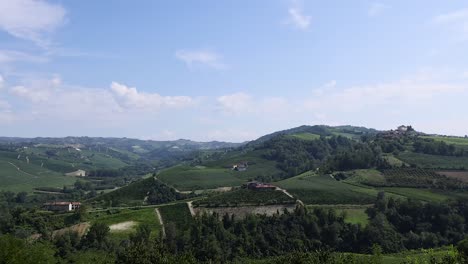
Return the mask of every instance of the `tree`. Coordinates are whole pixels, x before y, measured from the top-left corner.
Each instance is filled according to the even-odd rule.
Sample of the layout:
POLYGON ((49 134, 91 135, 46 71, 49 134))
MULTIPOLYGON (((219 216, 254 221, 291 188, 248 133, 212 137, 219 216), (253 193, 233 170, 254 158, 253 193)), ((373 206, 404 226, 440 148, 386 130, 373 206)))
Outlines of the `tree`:
POLYGON ((106 249, 110 247, 110 243, 109 242, 108 237, 110 230, 108 226, 106 224, 102 223, 94 223, 90 228, 90 229, 84 238, 83 237, 82 243, 83 247, 87 248, 106 249))

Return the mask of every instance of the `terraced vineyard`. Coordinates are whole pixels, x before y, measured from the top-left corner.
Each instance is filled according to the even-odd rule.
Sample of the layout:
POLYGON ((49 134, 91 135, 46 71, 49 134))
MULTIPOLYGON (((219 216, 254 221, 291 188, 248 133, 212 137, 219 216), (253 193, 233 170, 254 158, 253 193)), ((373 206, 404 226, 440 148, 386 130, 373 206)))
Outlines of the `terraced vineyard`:
POLYGON ((281 191, 273 190, 258 190, 240 189, 229 192, 211 196, 205 199, 195 201, 193 204, 196 206, 206 206, 210 207, 212 206, 216 207, 223 206, 231 206, 254 205, 262 205, 283 204, 287 204, 294 203, 295 199, 291 198, 281 191))
POLYGON ((456 179, 446 177, 439 174, 432 170, 418 169, 408 169, 396 169, 384 170, 383 174, 385 178, 386 182, 385 186, 405 187, 424 188, 451 189, 461 189, 467 187, 462 182, 456 179))
POLYGON ((437 169, 444 169, 463 170, 468 169, 468 157, 444 156, 410 152, 403 152, 399 154, 398 153, 397 158, 404 162, 408 164, 412 164, 422 168, 437 169))

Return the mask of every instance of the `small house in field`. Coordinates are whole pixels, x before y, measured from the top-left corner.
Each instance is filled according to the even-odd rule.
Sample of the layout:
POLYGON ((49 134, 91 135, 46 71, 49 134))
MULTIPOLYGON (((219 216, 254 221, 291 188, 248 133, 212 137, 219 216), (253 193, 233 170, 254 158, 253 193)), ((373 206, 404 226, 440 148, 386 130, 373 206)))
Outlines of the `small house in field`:
POLYGON ((246 171, 248 167, 248 163, 246 162, 241 162, 236 164, 235 163, 232 167, 232 170, 237 171, 246 171))
POLYGON ((254 190, 276 190, 277 188, 276 186, 269 184, 262 183, 254 181, 252 182, 247 183, 247 189, 254 190))
POLYGON ((56 202, 52 202, 44 203, 44 207, 45 209, 50 211, 65 212, 72 211, 76 210, 80 208, 81 204, 80 202, 66 202, 60 201, 62 202, 57 201, 56 202))

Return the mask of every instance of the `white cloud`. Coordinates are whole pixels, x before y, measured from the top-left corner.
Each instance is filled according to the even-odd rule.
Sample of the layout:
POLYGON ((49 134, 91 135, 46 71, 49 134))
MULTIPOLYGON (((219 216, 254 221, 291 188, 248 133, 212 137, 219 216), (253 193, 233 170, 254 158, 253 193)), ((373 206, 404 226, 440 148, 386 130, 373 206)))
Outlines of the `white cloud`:
POLYGON ((2 75, 0 75, 0 91, 4 86, 4 79, 2 75))
POLYGON ((34 103, 45 102, 49 100, 53 94, 57 92, 61 83, 60 79, 57 76, 49 80, 33 80, 27 81, 23 84, 15 86, 9 89, 10 94, 25 99, 34 103))
POLYGON ((216 98, 218 108, 222 113, 234 116, 240 116, 248 114, 251 115, 266 119, 274 119, 280 116, 282 117, 290 114, 293 109, 290 104, 285 98, 279 97, 272 97, 256 98, 248 94, 241 92, 222 96, 216 98))
POLYGON ((217 101, 222 110, 223 111, 229 113, 235 114, 244 113, 252 111, 253 101, 251 96, 245 93, 239 92, 240 93, 236 93, 228 95, 224 95, 217 98, 217 101))
POLYGON ((33 102, 38 102, 45 101, 49 98, 50 92, 49 90, 43 90, 32 88, 28 88, 24 86, 18 85, 20 86, 15 86, 10 89, 10 93, 15 96, 23 98, 33 102))
POLYGON ((63 24, 65 19, 66 13, 65 9, 61 5, 54 4, 41 0, 0 0, 0 29, 1 29, 16 37, 32 41, 42 47, 46 47, 50 45, 49 34, 63 24))
POLYGON ((310 100, 305 101, 305 107, 311 109, 320 109, 324 108, 328 109, 329 107, 338 108, 342 110, 359 110, 371 106, 384 108, 388 106, 396 106, 404 104, 412 104, 414 105, 423 104, 435 98, 439 95, 450 93, 462 92, 467 90, 464 86, 460 85, 435 82, 416 79, 406 79, 397 82, 363 86, 358 86, 332 92, 310 100))
POLYGON ((289 19, 288 23, 294 26, 299 29, 303 30, 307 30, 309 27, 311 23, 311 16, 309 16, 304 14, 302 9, 296 6, 297 7, 290 7, 288 11, 289 15, 289 19))
POLYGON ((335 80, 331 80, 323 85, 319 88, 314 90, 313 93, 314 96, 320 96, 331 90, 336 87, 337 83, 337 81, 335 80))
POLYGON ((378 2, 373 2, 370 6, 368 10, 368 15, 371 17, 373 17, 381 15, 385 10, 389 8, 389 6, 385 4, 378 2))
POLYGON ((10 50, 0 50, 0 63, 6 63, 18 61, 38 63, 45 62, 48 60, 46 57, 37 56, 22 52, 18 51, 10 50))
POLYGON ((461 21, 464 22, 468 21, 468 8, 466 9, 462 9, 452 12, 439 15, 434 18, 434 21, 437 23, 457 23, 461 21))
POLYGON ((175 54, 176 58, 184 62, 187 66, 191 68, 202 65, 210 67, 216 69, 224 69, 228 67, 222 62, 222 56, 218 54, 211 51, 203 50, 178 50, 175 54))
POLYGON ((157 110, 163 107, 173 107, 177 108, 190 106, 195 102, 191 97, 185 96, 162 96, 156 93, 150 93, 140 92, 134 87, 129 87, 125 85, 115 82, 111 82, 111 90, 119 103, 123 108, 130 109, 148 109, 157 110))
POLYGON ((462 33, 466 36, 464 36, 465 38, 468 33, 468 8, 464 8, 466 9, 462 9, 452 12, 443 14, 436 16, 433 20, 436 24, 449 26, 451 29, 462 33))

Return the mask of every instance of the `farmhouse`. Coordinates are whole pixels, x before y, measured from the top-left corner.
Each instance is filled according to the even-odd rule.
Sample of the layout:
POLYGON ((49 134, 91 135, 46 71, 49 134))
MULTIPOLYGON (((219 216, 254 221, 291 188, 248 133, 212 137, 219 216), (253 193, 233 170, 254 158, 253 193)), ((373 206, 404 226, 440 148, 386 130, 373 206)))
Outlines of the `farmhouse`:
POLYGON ((80 202, 61 202, 55 201, 57 202, 52 202, 44 203, 44 208, 50 211, 56 211, 63 212, 72 211, 77 209, 80 208, 81 204, 80 202))
POLYGON ((235 164, 232 166, 232 170, 239 171, 243 171, 247 170, 248 166, 248 163, 246 162, 242 162, 235 164))
POLYGON ((277 187, 273 185, 269 184, 259 183, 261 182, 252 181, 254 182, 251 182, 247 183, 247 189, 254 190, 276 190, 277 187))

